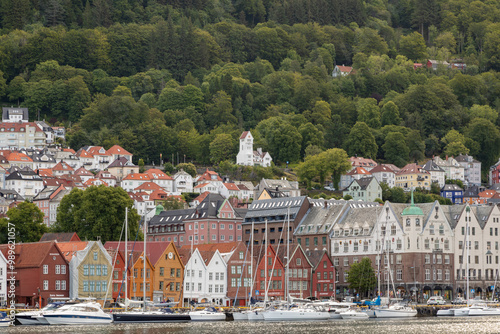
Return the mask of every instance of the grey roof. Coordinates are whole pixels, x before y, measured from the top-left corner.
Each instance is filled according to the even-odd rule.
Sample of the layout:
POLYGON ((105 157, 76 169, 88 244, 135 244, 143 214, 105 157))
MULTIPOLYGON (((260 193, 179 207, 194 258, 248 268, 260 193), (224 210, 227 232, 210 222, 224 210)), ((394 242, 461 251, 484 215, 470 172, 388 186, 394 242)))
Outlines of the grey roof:
POLYGON ((194 216, 196 209, 192 208, 191 209, 171 210, 167 211, 163 211, 158 215, 152 217, 149 223, 149 226, 162 225, 166 225, 174 223, 179 224, 177 223, 182 223, 187 219, 191 219, 195 218, 194 216))
POLYGON ((27 170, 22 169, 14 172, 10 174, 6 177, 6 180, 23 180, 36 181, 43 182, 43 179, 37 174, 30 169, 29 171, 27 170))
POLYGON ((473 157, 466 154, 467 155, 461 155, 463 154, 456 156, 455 160, 459 162, 467 162, 480 163, 479 161, 473 158, 473 157))
POLYGON ((473 206, 471 207, 471 211, 475 214, 481 229, 485 229, 484 228, 489 217, 493 209, 493 206, 473 206))
MULTIPOLYGON (((305 253, 309 261, 313 267, 313 270, 316 270, 318 266, 321 262, 320 262, 323 257, 324 254, 328 252, 325 250, 307 250, 309 251, 305 251, 305 253)), ((330 263, 331 261, 330 257, 328 257, 330 259, 330 263)))
POLYGON ((490 188, 492 190, 496 190, 494 191, 500 192, 500 183, 495 183, 497 184, 493 184, 490 188))
POLYGON ((110 164, 107 168, 119 167, 132 166, 136 166, 126 158, 124 157, 119 157, 110 164))
POLYGON ((0 189, 0 195, 1 197, 9 200, 13 200, 24 201, 24 198, 14 190, 8 189, 0 189))
POLYGON ((374 179, 376 183, 377 182, 375 178, 373 177, 364 177, 357 180, 355 180, 352 182, 356 181, 360 187, 361 190, 366 190, 366 189, 370 183, 371 183, 374 179))
POLYGON ((22 119, 28 121, 29 119, 29 117, 28 108, 26 108, 2 107, 2 121, 7 120, 9 119, 9 115, 12 113, 20 113, 23 115, 22 119))
POLYGON ((481 192, 481 188, 478 186, 472 186, 470 187, 469 187, 465 190, 464 191, 463 196, 466 197, 478 197, 479 192, 481 192))
POLYGON ((266 217, 271 216, 286 216, 289 211, 290 216, 295 216, 298 212, 307 198, 306 196, 301 196, 299 197, 285 197, 253 201, 251 205, 248 207, 248 211, 245 217, 246 218, 266 217))
POLYGON ((444 172, 442 173, 446 172, 432 160, 430 160, 425 163, 422 168, 425 170, 427 170, 429 172, 444 172))
POLYGON ((264 188, 274 188, 276 189, 277 187, 285 189, 297 189, 297 188, 293 186, 293 185, 289 180, 283 179, 265 179, 261 180, 263 181, 265 185, 264 188))
POLYGON ((312 206, 308 211, 295 230, 293 234, 298 236, 303 235, 311 235, 323 233, 329 233, 337 220, 339 219, 343 211, 347 209, 349 206, 347 201, 328 201, 324 200, 320 201, 316 201, 312 202, 312 206))
POLYGON ((59 188, 58 186, 46 186, 44 189, 33 198, 34 201, 39 200, 49 200, 53 192, 59 188))
POLYGON ((445 184, 441 191, 463 191, 463 189, 458 186, 459 185, 453 184, 445 184))
POLYGON ((452 229, 456 229, 455 228, 465 207, 464 205, 446 205, 441 206, 450 225, 452 229))

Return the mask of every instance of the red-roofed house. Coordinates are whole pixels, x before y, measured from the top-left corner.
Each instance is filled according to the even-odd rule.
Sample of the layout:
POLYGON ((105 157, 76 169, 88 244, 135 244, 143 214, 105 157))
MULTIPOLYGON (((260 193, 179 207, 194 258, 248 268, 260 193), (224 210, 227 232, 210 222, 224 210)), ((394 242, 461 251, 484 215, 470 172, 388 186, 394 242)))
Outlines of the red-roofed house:
MULTIPOLYGON (((15 284, 16 288, 15 299, 16 303, 24 303, 34 308, 35 304, 39 303, 41 307, 46 305, 50 298, 69 298, 69 272, 67 263, 55 241, 44 242, 16 244, 15 249, 15 262, 16 280, 15 284)), ((0 245, 0 250, 8 259, 8 245, 0 245)))
POLYGON ((72 174, 74 171, 74 169, 65 162, 64 161, 60 161, 62 162, 57 163, 52 169, 54 175, 56 176, 60 176, 66 174, 72 174))
POLYGON ((151 181, 155 183, 161 187, 166 191, 169 192, 173 192, 173 179, 165 173, 158 169, 155 168, 147 170, 144 172, 150 177, 151 181))
POLYGON ((173 175, 174 184, 174 188, 173 192, 177 193, 175 194, 180 194, 186 192, 193 192, 193 179, 191 175, 186 172, 182 169, 180 171, 173 175))
POLYGON ((7 158, 9 162, 10 166, 16 166, 21 168, 26 167, 30 167, 28 168, 33 169, 33 161, 30 157, 23 153, 15 151, 15 152, 10 153, 7 158))
POLYGON ((338 65, 336 65, 332 72, 332 77, 337 78, 335 77, 345 76, 349 75, 352 71, 353 73, 353 68, 348 66, 338 65))
POLYGON ((422 188, 430 191, 431 183, 431 178, 430 173, 415 163, 404 166, 396 175, 395 186, 401 188, 406 191, 417 188, 422 188))
POLYGON ((104 181, 110 187, 114 187, 118 184, 117 183, 116 177, 109 172, 107 171, 99 171, 96 175, 95 177, 102 181, 104 181))
POLYGON ((376 178, 379 183, 385 183, 391 188, 395 186, 395 173, 392 169, 387 166, 383 164, 381 164, 377 166, 370 170, 370 174, 376 178))
POLYGON ((359 157, 355 156, 349 158, 350 162, 351 162, 352 168, 361 167, 370 172, 372 168, 377 167, 377 163, 373 160, 368 158, 359 157))
POLYGON ((126 191, 128 192, 132 191, 144 183, 152 181, 151 180, 148 174, 142 173, 135 173, 133 174, 129 174, 124 177, 121 183, 121 187, 126 191))
POLYGON ((92 178, 83 183, 85 187, 93 186, 97 186, 104 185, 106 187, 110 186, 104 181, 99 179, 93 178, 92 178))
POLYGON ((234 183, 223 183, 223 186, 219 189, 219 193, 225 198, 234 197, 240 198, 241 197, 240 190, 236 184, 234 183))
POLYGON ((43 178, 48 177, 54 177, 52 169, 37 169, 35 172, 41 177, 43 178))
POLYGON ((362 167, 354 167, 352 170, 341 176, 340 189, 346 189, 354 180, 358 180, 364 177, 371 176, 371 175, 372 174, 362 167))
POLYGON ((150 194, 155 191, 164 191, 162 187, 161 187, 157 184, 153 182, 146 182, 134 189, 134 192, 145 192, 150 194))
POLYGON ((195 184, 212 183, 220 184, 223 180, 222 179, 215 171, 211 171, 207 168, 205 172, 201 175, 196 178, 195 183, 195 184))
POLYGON ((107 154, 111 156, 111 161, 113 161, 121 157, 125 157, 128 161, 132 162, 132 159, 133 155, 129 152, 124 149, 120 146, 118 145, 114 145, 109 149, 107 150, 107 154))
MULTIPOLYGON (((193 192, 202 194, 200 193, 208 192, 216 194, 219 193, 220 188, 211 183, 204 183, 194 186, 193 191, 193 192)), ((221 187, 222 185, 222 181, 221 183, 221 187)))
POLYGON ((87 169, 91 169, 93 168, 94 156, 84 149, 82 148, 76 152, 76 156, 80 159, 81 165, 81 166, 86 168, 87 169))
POLYGON ((94 159, 92 167, 93 169, 102 170, 106 169, 106 168, 112 161, 112 156, 109 154, 107 152, 102 146, 90 146, 87 150, 89 153, 93 155, 94 159))
POLYGON ((107 167, 107 171, 108 171, 117 178, 117 182, 121 182, 124 176, 131 174, 138 173, 139 173, 139 166, 134 165, 131 161, 127 160, 128 159, 124 157, 120 157, 115 160, 107 167))
POLYGON ((86 182, 88 180, 92 178, 94 178, 94 174, 89 171, 83 167, 79 167, 74 173, 74 175, 79 176, 82 182, 86 182))
POLYGON ((488 200, 489 199, 493 197, 497 192, 494 190, 490 190, 488 189, 483 191, 478 194, 479 198, 478 197, 478 202, 474 204, 486 204, 488 200))

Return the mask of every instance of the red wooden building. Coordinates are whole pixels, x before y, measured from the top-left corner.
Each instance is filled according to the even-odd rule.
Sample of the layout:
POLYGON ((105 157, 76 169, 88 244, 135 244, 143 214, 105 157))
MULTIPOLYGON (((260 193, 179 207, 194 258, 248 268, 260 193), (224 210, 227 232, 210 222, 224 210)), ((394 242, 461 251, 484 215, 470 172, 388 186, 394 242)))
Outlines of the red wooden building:
MULTIPOLYGON (((282 261, 277 254, 277 247, 269 245, 266 250, 266 254, 260 257, 257 255, 258 260, 257 273, 255 276, 255 290, 253 295, 257 297, 260 300, 264 300, 266 286, 269 286, 268 295, 268 300, 274 299, 279 300, 285 300, 285 295, 284 291, 285 273, 284 266, 282 261), (267 272, 268 270, 267 281, 265 278, 265 271, 266 261, 267 263, 267 272)), ((285 247, 282 243, 279 248, 281 249, 285 247)))
MULTIPOLYGON (((46 305, 50 299, 57 298, 69 298, 69 270, 68 265, 62 253, 57 245, 54 241, 45 242, 17 244, 15 250, 16 294, 16 303, 22 303, 27 304, 33 307, 38 303, 40 307, 46 305)), ((7 259, 8 254, 8 245, 0 245, 0 249, 7 259)))
POLYGON ((335 283, 335 269, 332 261, 325 250, 316 250, 307 252, 309 260, 313 266, 312 270, 311 291, 311 296, 312 296, 318 299, 327 299, 331 298, 335 299, 336 284, 335 283))

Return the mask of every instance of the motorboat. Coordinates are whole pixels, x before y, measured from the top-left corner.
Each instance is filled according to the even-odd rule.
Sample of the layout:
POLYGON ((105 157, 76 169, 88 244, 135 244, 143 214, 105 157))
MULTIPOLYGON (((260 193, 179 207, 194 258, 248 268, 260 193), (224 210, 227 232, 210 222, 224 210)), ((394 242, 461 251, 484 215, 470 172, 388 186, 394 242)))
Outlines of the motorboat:
POLYGON ((225 321, 226 319, 226 314, 218 311, 213 307, 206 307, 205 309, 201 310, 189 311, 189 315, 192 321, 225 321))
POLYGON ((11 324, 11 320, 13 320, 9 318, 6 312, 0 312, 0 327, 9 327, 11 324))
POLYGON ((300 307, 296 307, 280 309, 271 309, 267 311, 263 314, 265 321, 299 321, 322 320, 327 320, 331 318, 329 312, 322 308, 315 307, 309 306, 302 306, 300 307))
POLYGON ((64 305, 65 305, 65 302, 54 302, 50 303, 40 310, 24 312, 17 313, 15 317, 18 322, 22 325, 50 325, 43 316, 43 314, 51 312, 58 309, 64 305))
POLYGON ((80 303, 63 306, 57 310, 43 315, 43 316, 50 325, 88 325, 92 324, 94 325, 109 324, 114 320, 111 315, 106 313, 102 310, 101 305, 95 302, 86 302, 84 303, 80 303))
POLYGON ((191 318, 188 314, 184 313, 177 313, 173 312, 171 308, 166 308, 161 310, 151 310, 145 311, 141 310, 124 312, 117 312, 112 314, 113 320, 116 323, 154 323, 177 322, 187 322, 191 320, 191 318))
POLYGON ((454 316, 454 308, 451 308, 447 309, 439 309, 436 314, 438 316, 454 316))
POLYGON ((369 319, 369 315, 366 313, 361 311, 361 310, 353 308, 350 308, 350 309, 343 311, 339 313, 342 319, 355 319, 360 320, 365 319, 369 319))
POLYGON ((311 305, 319 305, 324 307, 328 312, 330 316, 330 319, 343 319, 340 315, 340 313, 347 310, 352 307, 356 305, 357 304, 345 302, 328 301, 324 301, 322 302, 315 302, 311 305))
POLYGON ((375 316, 378 318, 397 318, 416 317, 418 312, 417 311, 417 310, 405 305, 399 304, 395 304, 385 308, 378 308, 374 310, 375 312, 375 316))
POLYGON ((468 305, 467 307, 457 308, 453 309, 454 315, 455 316, 469 316, 470 307, 468 305))
POLYGON ((496 316, 500 315, 500 309, 498 308, 489 307, 485 304, 476 304, 469 307, 469 316, 496 316))

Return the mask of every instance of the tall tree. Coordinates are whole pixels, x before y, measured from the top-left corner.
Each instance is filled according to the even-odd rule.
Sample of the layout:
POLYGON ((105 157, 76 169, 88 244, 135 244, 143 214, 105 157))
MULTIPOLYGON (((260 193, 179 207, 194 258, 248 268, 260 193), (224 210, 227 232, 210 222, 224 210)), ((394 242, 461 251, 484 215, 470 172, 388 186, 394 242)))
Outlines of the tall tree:
POLYGON ((357 122, 352 128, 344 145, 347 152, 350 156, 357 155, 362 156, 368 158, 376 158, 378 150, 375 138, 367 124, 363 122, 357 122))
POLYGON ((376 277, 371 261, 368 257, 364 257, 359 263, 352 263, 348 272, 348 278, 349 288, 358 292, 360 296, 367 296, 369 291, 375 288, 377 283, 376 277))
POLYGON ((12 208, 7 211, 7 218, 0 219, 0 243, 6 243, 10 232, 14 230, 15 236, 15 243, 32 242, 38 242, 43 234, 49 230, 43 221, 44 214, 35 204, 25 201, 12 208))

